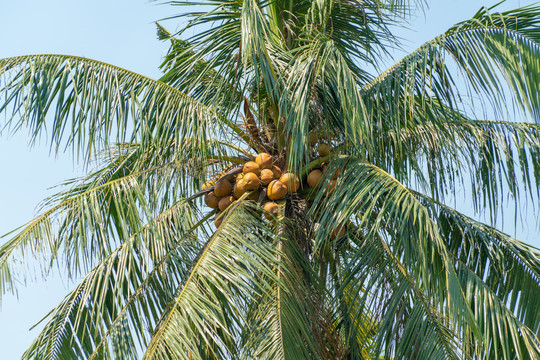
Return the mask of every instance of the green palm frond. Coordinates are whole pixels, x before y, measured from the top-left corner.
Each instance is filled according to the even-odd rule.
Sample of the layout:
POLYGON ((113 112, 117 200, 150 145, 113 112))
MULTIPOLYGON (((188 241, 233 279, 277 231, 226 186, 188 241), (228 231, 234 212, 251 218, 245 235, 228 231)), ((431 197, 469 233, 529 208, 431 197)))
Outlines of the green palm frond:
POLYGON ((221 75, 221 72, 215 68, 219 65, 210 63, 205 60, 204 51, 200 50, 197 52, 190 42, 176 38, 158 23, 158 34, 161 40, 169 40, 171 44, 169 50, 160 67, 164 74, 159 80, 182 91, 189 92, 193 97, 204 103, 215 104, 215 100, 216 92, 223 96, 229 96, 231 99, 226 102, 238 103, 241 98, 241 93, 239 93, 237 87, 230 83, 227 78, 221 75))
POLYGON ((372 126, 357 84, 356 76, 338 49, 333 45, 332 41, 326 38, 317 38, 309 46, 305 46, 299 50, 291 61, 290 70, 285 73, 288 77, 282 96, 281 107, 286 115, 285 130, 288 136, 289 160, 289 167, 294 168, 302 166, 308 154, 308 143, 305 135, 309 129, 314 129, 323 135, 321 141, 330 143, 334 139, 350 141, 354 144, 362 144, 363 148, 373 148, 371 132, 372 126), (313 106, 314 100, 323 104, 332 104, 325 110, 319 109, 313 106))
MULTIPOLYGON (((470 94, 481 94, 480 104, 488 105, 497 117, 506 117, 513 107, 531 115, 537 121, 538 106, 536 84, 540 69, 536 61, 540 45, 537 29, 539 9, 533 5, 516 10, 491 14, 489 9, 483 8, 470 20, 458 24, 442 35, 426 43, 363 87, 362 94, 367 111, 373 119, 372 136, 382 140, 359 148, 358 152, 374 163, 391 172, 401 181, 411 181, 410 175, 429 186, 432 196, 443 199, 445 191, 452 190, 455 180, 460 181, 469 169, 459 164, 473 163, 471 175, 479 175, 471 180, 475 191, 474 201, 477 208, 488 205, 493 216, 502 197, 501 187, 508 185, 513 196, 518 196, 515 167, 519 166, 526 186, 537 192, 539 178, 536 170, 530 172, 524 168, 536 167, 535 143, 525 144, 522 138, 512 141, 503 138, 511 135, 513 131, 501 126, 493 142, 490 134, 478 139, 479 132, 475 132, 472 145, 479 147, 461 157, 459 144, 471 136, 471 131, 460 130, 448 122, 478 117, 468 115, 467 107, 479 102, 464 97, 458 85, 461 79, 455 74, 457 69, 469 87, 470 94), (433 139, 441 138, 448 142, 444 154, 429 149, 424 158, 416 158, 415 147, 401 134, 410 132, 420 140, 424 139, 433 144, 433 139), (394 135, 391 142, 384 141, 385 134, 394 135), (427 173, 428 179, 422 178, 427 173)), ((534 135, 535 129, 527 133, 534 135)))
POLYGON ((136 359, 141 348, 148 343, 151 330, 157 322, 160 313, 173 297, 176 288, 187 271, 197 251, 195 216, 188 205, 181 203, 156 217, 137 234, 127 239, 89 272, 75 289, 54 309, 46 317, 47 322, 40 334, 23 356, 24 359, 97 358, 113 358, 136 359), (140 317, 144 314, 144 322, 140 317))
MULTIPOLYGON (((1 89, 4 99, 0 111, 14 114, 5 126, 16 130, 23 127, 27 127, 34 140, 49 126, 51 144, 58 150, 62 145, 73 146, 85 156, 93 155, 95 151, 116 142, 139 142, 146 144, 150 139, 166 141, 174 140, 180 145, 187 137, 197 141, 203 150, 207 139, 226 134, 227 121, 216 117, 215 111, 174 88, 163 83, 117 67, 89 59, 63 55, 30 55, 0 60, 1 89), (49 112, 54 115, 53 124, 47 124, 44 117, 49 112)), ((191 148, 184 148, 185 153, 191 148)))
MULTIPOLYGON (((380 358, 384 357, 405 359, 412 358, 455 359, 459 358, 459 344, 454 330, 449 324, 447 317, 442 313, 440 304, 433 300, 422 288, 422 283, 406 270, 404 264, 392 254, 388 244, 383 237, 379 236, 363 240, 361 248, 355 249, 345 267, 342 279, 349 289, 349 296, 354 296, 359 306, 370 309, 376 320, 370 331, 375 331, 374 342, 369 349, 370 358, 380 358), (363 287, 372 291, 359 291, 363 287)), ((363 313, 350 313, 354 322, 363 321, 363 313)))
POLYGON ((138 174, 130 176, 112 180, 91 190, 69 198, 46 211, 19 229, 17 233, 0 248, 0 262, 2 273, 9 281, 2 286, 4 290, 9 290, 4 286, 16 280, 14 270, 19 268, 20 257, 24 255, 43 260, 43 273, 47 273, 53 261, 60 258, 64 259, 68 271, 74 275, 91 266, 93 261, 108 255, 115 246, 109 240, 128 234, 131 230, 140 228, 143 223, 138 206, 147 204, 142 192, 135 179, 138 174))
MULTIPOLYGON (((191 28, 195 30, 193 36, 187 40, 173 39, 168 53, 161 67, 165 72, 161 80, 192 95, 204 103, 219 104, 219 108, 226 113, 231 110, 230 105, 235 106, 243 98, 242 84, 241 80, 244 74, 239 50, 242 42, 241 26, 242 6, 242 1, 214 1, 207 4, 211 9, 186 13, 179 17, 189 19, 187 27, 184 31, 191 28)), ((187 5, 185 2, 178 5, 187 5)))
MULTIPOLYGON (((338 168, 345 169, 332 195, 326 200, 320 193, 314 200, 318 207, 319 200, 332 208, 334 212, 323 214, 319 219, 321 226, 315 241, 322 247, 327 242, 332 229, 345 220, 357 215, 359 226, 367 229, 363 235, 366 246, 376 241, 381 234, 388 238, 385 250, 388 254, 385 267, 396 267, 402 269, 403 281, 398 281, 400 287, 410 281, 416 287, 409 290, 422 291, 414 296, 425 294, 427 304, 435 304, 442 317, 433 324, 441 323, 449 332, 448 340, 460 333, 478 339, 475 343, 481 353, 490 354, 490 347, 498 348, 505 343, 517 353, 539 354, 534 332, 538 330, 537 318, 533 316, 533 330, 529 330, 507 307, 507 301, 514 300, 514 310, 518 311, 519 305, 508 290, 501 290, 506 296, 499 297, 484 281, 485 273, 479 277, 465 266, 455 266, 456 260, 437 224, 422 202, 415 199, 415 194, 400 184, 392 177, 377 167, 350 159, 335 165, 334 170, 338 168), (492 314, 488 316, 477 307, 492 304, 492 314), (497 325, 505 326, 508 332, 498 333, 497 325), (523 334, 525 341, 517 340, 515 334, 523 334), (490 339, 496 343, 481 343, 490 339), (454 325, 448 329, 450 319, 454 325), (471 303, 472 299, 484 300, 471 303)), ((354 268, 347 271, 351 280, 364 278, 374 281, 378 278, 370 272, 370 279, 354 268)), ((516 284, 518 288, 535 280, 536 276, 529 277, 517 274, 523 284, 516 284)), ((382 283, 368 283, 365 288, 382 289, 382 283)), ((456 348, 450 341, 445 350, 456 348)), ((536 305, 526 304, 527 309, 535 309, 536 305)), ((363 248, 359 248, 357 256, 362 256, 363 248)), ((395 322, 387 320, 389 326, 396 326, 395 322)), ((372 270, 368 262, 364 271, 372 270)), ((414 313, 421 318, 427 313, 414 313)), ((395 329, 383 328, 391 334, 395 329)), ((527 292, 539 290, 537 286, 527 292)), ((473 268, 481 264, 471 263, 473 268)), ((380 255, 381 263, 386 259, 380 255)), ((532 263, 538 268, 537 260, 532 263)), ((365 265, 360 262, 359 269, 365 265)), ((469 253, 461 255, 467 258, 469 253)), ((495 283, 500 286, 498 278, 495 283)), ((379 277, 385 273, 381 271, 379 277)))
POLYGON ((409 5, 396 2, 374 1, 318 1, 310 3, 309 10, 305 11, 303 26, 298 37, 300 45, 307 45, 315 35, 322 35, 333 43, 357 77, 359 83, 365 83, 372 78, 366 68, 362 68, 358 64, 368 64, 376 67, 380 61, 389 54, 389 48, 398 42, 389 28, 399 18, 405 14, 403 12, 409 5))
POLYGON ((536 333, 540 326, 540 303, 534 300, 540 297, 540 251, 519 241, 492 227, 474 220, 454 210, 419 193, 414 193, 432 214, 432 218, 436 219, 442 236, 446 239, 448 248, 459 263, 471 271, 482 280, 489 289, 515 314, 517 319, 536 333), (500 279, 504 279, 504 287, 500 283, 500 279))
POLYGON ((173 299, 169 304, 156 327, 151 341, 145 353, 145 358, 158 359, 165 358, 191 359, 224 358, 237 355, 238 351, 236 341, 239 335, 238 330, 243 324, 244 304, 249 302, 255 291, 258 296, 267 296, 271 290, 264 279, 278 280, 273 269, 278 262, 277 253, 270 245, 276 235, 262 222, 254 214, 255 209, 240 205, 229 210, 223 223, 218 230, 208 241, 198 255, 189 272, 184 278, 173 299), (258 272, 261 277, 254 277, 258 272), (257 231, 253 231, 256 225, 257 231))
MULTIPOLYGON (((538 104, 536 100, 535 80, 539 71, 535 61, 539 48, 536 14, 540 11, 537 7, 527 7, 513 11, 491 14, 484 8, 472 20, 460 23, 432 41, 426 43, 377 77, 362 89, 368 108, 376 117, 375 128, 381 132, 406 128, 409 122, 417 119, 416 112, 428 110, 440 103, 454 111, 463 109, 462 97, 458 92, 451 68, 448 64, 453 61, 461 71, 473 91, 486 94, 491 106, 502 114, 509 95, 516 101, 516 107, 528 112, 537 120, 538 104), (511 90, 508 94, 503 84, 504 80, 511 90)), ((429 114, 425 121, 438 127, 439 119, 429 114)))
POLYGON ((252 304, 247 319, 252 326, 245 329, 242 359, 305 359, 330 357, 339 349, 333 348, 325 348, 319 337, 323 334, 330 336, 328 325, 316 310, 318 306, 322 306, 321 299, 317 299, 317 293, 312 271, 303 254, 295 242, 295 238, 284 234, 277 245, 279 252, 279 262, 274 270, 276 278, 267 280, 270 284, 270 293, 265 296, 258 296, 252 304))
POLYGON ((374 163, 391 169, 400 180, 431 192, 432 196, 443 200, 448 193, 452 196, 457 184, 469 181, 472 189, 471 197, 474 207, 478 211, 488 208, 492 219, 503 206, 508 192, 515 200, 528 197, 534 201, 538 196, 540 189, 540 164, 537 153, 540 146, 540 126, 535 123, 470 119, 465 116, 447 109, 440 113, 435 106, 431 111, 439 116, 439 123, 434 125, 423 118, 398 131, 389 131, 379 135, 376 140, 380 151, 370 160, 374 163), (525 189, 525 193, 521 193, 520 189, 525 189), (386 154, 393 154, 392 158, 386 154))
MULTIPOLYGON (((538 149, 540 149, 540 126, 535 123, 518 123, 506 121, 474 120, 464 119, 444 122, 446 128, 453 138, 454 145, 450 145, 448 138, 442 131, 428 130, 431 142, 434 146, 426 151, 426 158, 432 158, 439 157, 443 159, 438 167, 430 167, 431 178, 439 177, 439 181, 431 182, 431 189, 436 189, 444 177, 461 181, 466 177, 470 178, 471 189, 476 190, 470 195, 477 213, 487 207, 493 219, 505 200, 506 194, 510 194, 514 199, 518 200, 524 196, 519 191, 524 188, 526 196, 534 201, 540 193, 540 163, 538 157, 538 149), (435 156, 442 149, 442 154, 435 156), (459 174, 455 169, 461 169, 459 174)), ((454 188, 453 184, 451 179, 446 186, 449 189, 454 188)))
MULTIPOLYGON (((139 231, 157 210, 167 208, 180 196, 187 196, 190 192, 182 190, 187 177, 191 172, 189 166, 179 167, 172 155, 165 161, 152 164, 160 154, 152 159, 138 157, 141 147, 134 146, 122 149, 114 160, 110 159, 112 152, 107 152, 110 162, 104 167, 73 184, 71 180, 64 185, 72 185, 69 189, 61 192, 47 200, 43 205, 49 208, 30 222, 19 229, 0 249, 1 287, 3 291, 15 290, 14 283, 25 279, 23 269, 28 265, 21 258, 29 258, 44 259, 42 271, 45 275, 56 262, 62 263, 70 275, 76 277, 80 272, 92 267, 95 261, 99 261, 109 255, 117 242, 139 231)), ((151 158, 150 153, 145 150, 144 155, 151 158)))

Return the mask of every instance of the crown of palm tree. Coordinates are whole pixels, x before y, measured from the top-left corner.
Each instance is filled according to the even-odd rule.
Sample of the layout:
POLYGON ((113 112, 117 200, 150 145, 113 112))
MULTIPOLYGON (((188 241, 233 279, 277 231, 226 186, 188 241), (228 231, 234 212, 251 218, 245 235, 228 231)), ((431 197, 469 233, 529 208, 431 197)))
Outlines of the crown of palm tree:
POLYGON ((470 183, 475 210, 495 216, 504 197, 537 199, 540 192, 540 6, 530 6, 505 12, 484 8, 378 74, 382 59, 397 42, 391 28, 409 16, 410 1, 246 0, 206 1, 202 4, 170 0, 171 5, 192 5, 193 12, 176 16, 190 19, 186 27, 174 35, 158 24, 158 36, 171 44, 162 66, 163 78, 156 80, 98 61, 66 55, 30 55, 0 60, 0 111, 9 115, 3 126, 13 129, 29 128, 35 138, 47 131, 56 150, 69 146, 99 165, 84 178, 67 181, 65 190, 46 200, 43 213, 12 233, 0 249, 0 295, 16 289, 16 282, 26 279, 34 262, 45 276, 53 266, 62 266, 71 279, 83 279, 45 319, 45 327, 23 357, 30 359, 111 359, 243 359, 540 359, 540 251, 445 205, 458 186, 470 183), (263 209, 273 185, 235 195, 234 202, 220 213, 204 205, 220 180, 240 184, 239 172, 260 153, 270 154, 274 165, 300 180, 297 192, 283 178, 289 194, 275 199, 272 216, 263 209), (471 104, 467 90, 497 114, 497 119, 480 119, 471 104), (510 121, 511 105, 531 118, 532 122, 510 121), (317 184, 307 185, 310 174, 322 176, 317 184), (188 28, 194 36, 182 36, 188 28))

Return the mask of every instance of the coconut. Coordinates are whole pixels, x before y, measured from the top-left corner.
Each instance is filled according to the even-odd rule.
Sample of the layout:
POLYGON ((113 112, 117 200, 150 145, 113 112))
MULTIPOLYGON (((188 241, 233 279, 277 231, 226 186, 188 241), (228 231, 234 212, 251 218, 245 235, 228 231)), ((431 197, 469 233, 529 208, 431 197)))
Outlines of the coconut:
POLYGON ((273 165, 271 169, 273 171, 274 175, 274 179, 278 179, 282 176, 282 172, 280 168, 275 165, 273 165))
POLYGON ((272 166, 273 162, 273 158, 270 154, 266 153, 262 153, 258 154, 255 160, 255 161, 259 166, 260 169, 270 169, 272 166))
POLYGON ((243 178, 242 181, 244 182, 246 190, 254 190, 259 188, 260 186, 260 181, 258 177, 255 173, 246 173, 243 178))
POLYGON ((322 176, 322 172, 319 170, 317 169, 310 172, 307 178, 307 181, 310 187, 314 188, 318 188, 320 185, 320 180, 322 176))
POLYGON ((241 180, 242 180, 244 175, 243 173, 244 172, 240 173, 236 176, 236 180, 237 182, 241 180))
POLYGON ((318 141, 318 137, 316 133, 314 132, 310 132, 308 136, 308 143, 310 146, 314 146, 318 141))
POLYGON ((233 191, 233 196, 237 199, 239 199, 247 190, 245 187, 245 183, 243 180, 239 180, 234 186, 233 191))
POLYGON ((215 184, 214 192, 217 197, 222 197, 228 195, 232 192, 232 186, 230 182, 224 179, 219 181, 215 184))
POLYGON ((264 206, 264 211, 265 209, 264 216, 269 220, 273 220, 275 216, 276 217, 277 217, 279 208, 278 209, 278 204, 274 202, 266 202, 264 206))
POLYGON ((272 200, 277 200, 283 198, 286 194, 287 196, 287 186, 280 181, 278 180, 273 180, 273 181, 269 183, 267 191, 267 197, 272 200))
POLYGON ((221 211, 225 211, 235 200, 235 198, 234 197, 229 195, 230 196, 226 196, 219 200, 218 206, 221 211))
POLYGON ((260 169, 261 170, 259 166, 256 162, 250 161, 249 161, 245 163, 243 169, 243 173, 244 175, 248 173, 254 173, 257 177, 260 173, 260 169))
POLYGON ((204 199, 206 205, 211 208, 215 208, 214 209, 218 207, 219 199, 214 193, 213 191, 206 194, 206 195, 204 199))
POLYGON ((300 186, 300 182, 298 178, 295 174, 291 173, 286 173, 281 176, 279 180, 287 187, 289 194, 291 194, 297 191, 300 186))
POLYGON ((341 224, 333 230, 330 235, 333 240, 337 239, 343 236, 344 236, 345 232, 346 232, 346 228, 345 224, 341 224))
POLYGON ((260 178, 262 185, 266 186, 267 185, 273 180, 275 179, 274 174, 274 172, 270 169, 263 169, 260 174, 260 178))
POLYGON ((228 181, 232 184, 234 184, 236 181, 236 177, 233 173, 232 175, 228 175, 221 178, 224 180, 227 180, 228 181))
POLYGON ((260 194, 260 190, 257 190, 252 192, 248 195, 247 199, 254 201, 258 201, 260 194))
POLYGON ((330 149, 329 145, 325 144, 320 144, 317 149, 318 152, 320 157, 325 157, 329 155, 330 153, 330 149))
POLYGON ((223 219, 222 213, 217 213, 214 219, 214 223, 217 229, 218 228, 222 225, 223 219))

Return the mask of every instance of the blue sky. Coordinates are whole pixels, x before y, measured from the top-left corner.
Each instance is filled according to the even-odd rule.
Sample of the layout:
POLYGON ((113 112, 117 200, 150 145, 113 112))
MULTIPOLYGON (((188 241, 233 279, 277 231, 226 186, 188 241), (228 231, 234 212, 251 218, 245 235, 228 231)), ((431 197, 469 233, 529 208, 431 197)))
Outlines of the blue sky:
MULTIPOLYGON (((14 1, 0 0, 0 58, 26 54, 47 53, 71 54, 91 58, 118 65, 153 78, 159 77, 158 66, 167 46, 156 39, 154 21, 175 13, 182 9, 156 5, 146 1, 132 0, 96 0, 92 1, 72 0, 24 0, 14 1)), ((22 132, 9 137, 7 133, 0 134, 0 234, 4 234, 28 221, 36 215, 39 202, 55 191, 47 189, 67 179, 81 174, 81 167, 69 152, 56 155, 50 153, 45 141, 30 147, 26 134, 22 132)), ((53 274, 46 280, 20 287, 19 299, 7 294, 1 304, 0 319, 0 346, 2 359, 17 359, 37 334, 37 330, 29 331, 30 327, 45 315, 67 292, 70 286, 57 274, 53 274)), ((424 15, 420 15, 410 26, 417 31, 400 31, 406 40, 405 47, 411 51, 424 42, 443 32, 455 23, 470 17, 481 5, 490 6, 498 1, 446 0, 433 2, 424 15)), ((504 230, 520 239, 540 247, 540 241, 533 217, 529 214, 523 227, 519 223, 514 231, 513 221, 506 221, 504 230)), ((511 8, 534 2, 513 0, 506 3, 503 8, 511 8)), ((173 31, 176 23, 165 23, 173 31)), ((510 210, 507 218, 514 219, 510 210)))

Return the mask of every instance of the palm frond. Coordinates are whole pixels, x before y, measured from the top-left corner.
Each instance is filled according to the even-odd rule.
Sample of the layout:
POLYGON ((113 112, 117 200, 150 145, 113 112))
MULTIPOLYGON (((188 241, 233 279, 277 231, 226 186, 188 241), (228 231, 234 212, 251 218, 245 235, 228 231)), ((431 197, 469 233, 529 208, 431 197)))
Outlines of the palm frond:
MULTIPOLYGON (((299 266, 297 261, 303 255, 295 242, 295 238, 284 236, 278 246, 280 257, 279 265, 274 269, 277 280, 268 279, 272 291, 264 296, 257 296, 251 304, 251 310, 248 314, 247 321, 249 325, 244 330, 242 347, 244 351, 242 355, 242 359, 301 359, 324 358, 324 354, 335 354, 338 349, 334 348, 330 349, 324 347, 329 345, 322 342, 320 336, 328 327, 321 327, 324 321, 323 314, 315 305, 323 305, 314 301, 317 296, 313 284, 308 280, 313 278, 305 275, 312 270, 307 266, 306 259, 302 259, 303 266, 299 266)), ((331 333, 325 333, 330 339, 331 333)))
POLYGON ((23 356, 24 359, 97 358, 108 358, 137 359, 140 351, 148 344, 150 334, 164 308, 173 297, 176 288, 187 271, 199 246, 196 240, 196 227, 194 215, 187 204, 180 203, 155 218, 137 234, 127 239, 86 275, 80 284, 53 310, 46 317, 47 323, 37 338, 23 356), (144 322, 140 316, 144 314, 144 322))
MULTIPOLYGON (((161 80, 192 95, 204 103, 220 104, 219 108, 221 112, 227 114, 232 111, 231 106, 236 106, 243 97, 242 85, 241 80, 244 74, 244 70, 241 65, 241 59, 239 51, 242 40, 241 28, 242 1, 213 1, 207 3, 203 10, 185 13, 177 17, 189 19, 186 27, 182 32, 192 28, 195 34, 186 40, 173 39, 169 52, 161 66, 165 73, 161 80)), ((177 5, 187 5, 187 3, 180 3, 177 5)))
POLYGON ((434 106, 426 117, 419 112, 420 119, 397 132, 389 131, 377 136, 378 153, 369 160, 385 168, 391 169, 398 179, 427 191, 435 198, 444 199, 447 194, 453 194, 458 184, 463 184, 468 180, 472 191, 470 196, 476 210, 488 209, 492 219, 502 209, 508 192, 515 200, 530 198, 533 202, 538 196, 540 189, 540 164, 538 158, 538 150, 540 146, 540 126, 535 123, 471 119, 457 112, 446 109, 438 110, 438 106, 434 106), (426 119, 433 116, 438 117, 438 123, 434 124, 426 119), (525 190, 524 196, 521 189, 525 190))
POLYGON ((540 251, 519 241, 492 227, 474 220, 441 203, 437 202, 422 194, 415 192, 415 194, 431 213, 432 218, 436 219, 442 236, 446 240, 448 249, 453 255, 460 266, 465 267, 483 282, 485 287, 504 304, 517 320, 536 333, 540 330, 540 304, 537 300, 540 296, 540 251))
POLYGON ((227 216, 221 226, 205 245, 165 311, 155 330, 151 341, 146 351, 145 358, 159 359, 164 358, 192 359, 223 358, 237 355, 238 351, 236 342, 243 322, 243 309, 254 293, 267 296, 271 294, 268 285, 255 275, 259 273, 265 278, 277 280, 274 269, 278 261, 275 250, 270 245, 275 236, 263 221, 258 219, 254 210, 241 204, 229 210, 227 216))
MULTIPOLYGON (((330 170, 331 174, 339 168, 343 169, 333 194, 325 199, 322 192, 315 197, 314 204, 318 206, 319 202, 324 201, 325 207, 330 206, 334 211, 319 216, 320 230, 317 234, 316 242, 318 247, 324 247, 329 240, 329 233, 339 224, 354 216, 358 216, 358 225, 368 230, 363 235, 366 243, 375 241, 381 232, 389 239, 386 251, 403 264, 403 268, 416 286, 428 296, 430 302, 437 305, 438 311, 446 318, 453 323, 452 332, 456 334, 465 334, 480 341, 492 338, 513 348, 516 353, 526 353, 535 354, 537 350, 532 333, 518 320, 511 317, 503 322, 509 331, 502 336, 491 323, 494 315, 502 325, 502 319, 511 315, 512 311, 507 308, 507 302, 516 294, 499 297, 489 289, 481 277, 477 279, 469 278, 468 270, 456 265, 456 260, 437 224, 424 204, 416 199, 414 194, 396 181, 393 177, 371 164, 363 164, 355 159, 338 163, 330 170), (482 305, 498 301, 490 318, 480 315, 476 303, 472 303, 469 285, 478 290, 474 298, 479 299, 483 297, 482 305), (524 342, 515 340, 508 344, 511 335, 521 333, 529 340, 524 342), (464 280, 464 270, 468 280, 464 280)), ((474 344, 484 351, 489 352, 490 344, 477 342, 474 344)), ((517 274, 525 283, 536 280, 534 276, 528 279, 517 274)), ((369 284, 366 288, 381 289, 380 284, 369 284)), ((538 326, 537 319, 533 317, 534 328, 538 326)), ((499 278, 492 285, 500 287, 499 278)), ((513 306, 518 306, 515 298, 513 306)))
MULTIPOLYGON (((181 145, 187 137, 198 143, 203 150, 208 138, 227 137, 222 130, 227 127, 226 121, 217 117, 215 111, 168 85, 111 65, 84 58, 64 55, 30 55, 0 60, 1 93, 4 99, 0 111, 13 114, 4 126, 14 130, 26 127, 34 140, 49 128, 51 145, 58 149, 62 146, 72 146, 87 157, 114 142, 139 142, 146 144, 150 139, 167 141, 174 140, 181 145), (45 116, 49 112, 54 115, 54 121, 48 125, 45 116)), ((186 153, 193 149, 185 148, 186 153)))
POLYGON ((188 162, 182 161, 182 152, 174 152, 174 147, 154 148, 154 152, 148 151, 150 147, 145 147, 141 154, 141 146, 131 145, 107 151, 106 158, 111 161, 104 167, 77 181, 71 180, 63 185, 71 187, 49 198, 44 204, 48 209, 24 226, 14 232, 13 237, 0 247, 1 288, 3 292, 10 290, 15 291, 15 281, 25 281, 24 270, 31 262, 24 258, 37 259, 44 275, 46 274, 55 263, 62 263, 69 275, 73 277, 109 255, 118 241, 138 232, 155 212, 170 207, 178 198, 187 196, 191 192, 186 183, 194 173, 188 162))
POLYGON ((363 88, 365 96, 372 98, 371 107, 381 110, 380 105, 387 100, 390 92, 401 101, 387 102, 394 105, 386 112, 396 123, 399 119, 398 106, 412 111, 418 101, 414 97, 425 100, 422 109, 431 104, 426 95, 452 108, 458 107, 459 96, 445 54, 449 55, 472 87, 474 91, 487 95, 493 108, 502 110, 508 103, 502 81, 506 80, 517 107, 530 113, 537 119, 538 104, 535 80, 539 71, 536 60, 539 49, 538 16, 540 7, 530 6, 506 12, 489 13, 488 9, 483 8, 470 20, 457 24, 442 35, 428 42, 381 74, 363 88))
POLYGON ((535 141, 528 144, 522 143, 523 137, 509 142, 513 130, 500 128, 497 135, 483 132, 480 140, 474 140, 471 146, 477 146, 476 154, 469 153, 455 163, 449 163, 447 159, 456 160, 461 154, 459 146, 462 137, 470 136, 470 132, 455 127, 448 122, 481 117, 469 115, 467 105, 474 105, 476 101, 467 101, 460 93, 459 79, 455 74, 455 69, 459 70, 469 87, 470 93, 481 94, 480 101, 485 105, 486 100, 497 118, 510 116, 512 100, 514 108, 527 113, 538 122, 537 78, 540 72, 537 62, 540 45, 537 24, 540 8, 532 6, 506 12, 491 13, 485 8, 478 12, 473 19, 457 24, 444 34, 425 44, 380 75, 362 89, 362 94, 367 111, 372 117, 372 136, 380 140, 363 147, 353 138, 349 139, 367 159, 395 175, 401 181, 410 181, 411 169, 416 167, 417 180, 425 181, 435 198, 443 198, 445 191, 453 189, 453 179, 461 180, 466 167, 460 165, 469 161, 473 164, 473 172, 479 176, 470 180, 479 191, 475 191, 475 206, 490 206, 493 215, 501 197, 500 187, 508 185, 514 196, 518 195, 515 178, 517 165, 521 168, 522 176, 527 186, 536 192, 539 180, 536 169, 531 173, 524 169, 537 162, 535 152, 535 141), (441 154, 429 149, 423 161, 415 157, 415 147, 401 134, 409 132, 432 143, 435 138, 444 137, 448 142, 445 153, 441 154), (383 140, 386 134, 394 135, 390 144, 383 140), (428 179, 422 179, 423 173, 428 173, 428 179))

